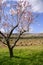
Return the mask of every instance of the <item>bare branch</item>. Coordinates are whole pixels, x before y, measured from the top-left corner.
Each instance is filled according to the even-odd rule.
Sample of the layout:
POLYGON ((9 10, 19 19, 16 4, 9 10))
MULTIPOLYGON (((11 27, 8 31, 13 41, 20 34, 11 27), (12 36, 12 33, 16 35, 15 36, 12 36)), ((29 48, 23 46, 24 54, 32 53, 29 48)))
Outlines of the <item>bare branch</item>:
POLYGON ((11 47, 14 48, 16 44, 19 40, 21 35, 25 32, 27 31, 23 30, 25 31, 21 32, 20 33, 13 46, 11 47))
POLYGON ((8 37, 8 39, 9 39, 13 31, 17 26, 18 28, 18 24, 14 27, 13 27, 8 37))
POLYGON ((0 30, 0 34, 6 39, 6 37, 0 30))
POLYGON ((4 41, 0 40, 0 42, 1 42, 6 45, 7 45, 4 41))

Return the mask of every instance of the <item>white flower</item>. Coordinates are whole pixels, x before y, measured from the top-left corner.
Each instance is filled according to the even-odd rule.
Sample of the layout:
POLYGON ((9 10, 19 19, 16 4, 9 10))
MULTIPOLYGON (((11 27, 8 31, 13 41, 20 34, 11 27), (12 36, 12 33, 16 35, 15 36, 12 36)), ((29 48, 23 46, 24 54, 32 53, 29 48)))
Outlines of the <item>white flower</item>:
POLYGON ((17 13, 12 7, 10 10, 10 14, 13 15, 17 14, 17 13))
POLYGON ((6 2, 6 0, 1 0, 0 1, 2 1, 2 3, 6 2))

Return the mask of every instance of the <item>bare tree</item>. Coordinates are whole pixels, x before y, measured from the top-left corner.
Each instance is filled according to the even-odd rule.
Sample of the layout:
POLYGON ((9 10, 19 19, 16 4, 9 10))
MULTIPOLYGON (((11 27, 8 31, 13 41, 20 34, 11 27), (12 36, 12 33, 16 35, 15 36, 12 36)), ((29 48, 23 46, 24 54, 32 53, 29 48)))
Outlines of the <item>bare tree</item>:
POLYGON ((5 40, 7 42, 5 42, 1 40, 0 41, 8 47, 11 59, 13 56, 13 49, 16 45, 16 44, 20 38, 20 37, 24 32, 29 31, 29 27, 33 20, 33 14, 32 16, 31 6, 28 1, 19 1, 15 4, 10 4, 6 2, 2 3, 2 0, 1 0, 0 5, 0 15, 1 13, 0 18, 0 29, 2 28, 4 29, 4 32, 3 32, 0 30, 0 32, 0 33, 5 40), (16 40, 14 41, 13 45, 10 45, 10 38, 14 30, 17 30, 15 31, 19 32, 19 34, 16 40), (6 36, 5 34, 6 32, 6 36))

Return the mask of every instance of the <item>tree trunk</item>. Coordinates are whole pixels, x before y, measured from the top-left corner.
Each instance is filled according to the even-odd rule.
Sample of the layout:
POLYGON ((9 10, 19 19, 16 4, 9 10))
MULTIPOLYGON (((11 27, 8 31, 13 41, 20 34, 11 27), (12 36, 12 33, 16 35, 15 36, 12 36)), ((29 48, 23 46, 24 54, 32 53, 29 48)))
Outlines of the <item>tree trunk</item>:
POLYGON ((11 47, 9 50, 10 58, 14 57, 13 53, 13 49, 11 47))
POLYGON ((11 48, 10 44, 8 39, 6 40, 7 44, 9 50, 10 58, 14 57, 13 54, 13 48, 11 48))

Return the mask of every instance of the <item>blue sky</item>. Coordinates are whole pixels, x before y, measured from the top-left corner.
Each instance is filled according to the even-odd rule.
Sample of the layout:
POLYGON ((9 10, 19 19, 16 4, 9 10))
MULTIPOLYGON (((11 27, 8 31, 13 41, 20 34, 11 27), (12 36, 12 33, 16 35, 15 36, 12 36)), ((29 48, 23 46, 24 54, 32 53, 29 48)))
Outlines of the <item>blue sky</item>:
MULTIPOLYGON (((29 32, 36 33, 43 33, 43 13, 39 13, 38 16, 37 18, 36 16, 35 22, 34 20, 33 24, 30 25, 31 31, 29 32)), ((36 13, 35 12, 35 14, 36 14, 36 13)))
MULTIPOLYGON (((26 0, 29 1, 32 6, 32 11, 34 13, 34 15, 38 14, 38 17, 36 17, 36 19, 34 20, 33 24, 30 25, 30 30, 29 33, 43 33, 43 0, 26 0)), ((16 0, 3 0, 2 3, 6 1, 16 1, 16 0)), ((4 31, 3 29, 0 29, 4 31)), ((18 0, 17 0, 18 1, 18 0)))
POLYGON ((30 0, 32 5, 33 12, 36 14, 38 14, 38 16, 35 21, 34 24, 31 25, 31 30, 32 28, 31 32, 38 33, 43 33, 43 0, 30 0))

